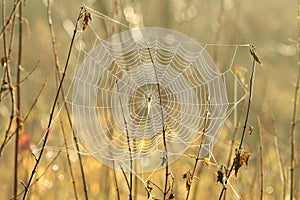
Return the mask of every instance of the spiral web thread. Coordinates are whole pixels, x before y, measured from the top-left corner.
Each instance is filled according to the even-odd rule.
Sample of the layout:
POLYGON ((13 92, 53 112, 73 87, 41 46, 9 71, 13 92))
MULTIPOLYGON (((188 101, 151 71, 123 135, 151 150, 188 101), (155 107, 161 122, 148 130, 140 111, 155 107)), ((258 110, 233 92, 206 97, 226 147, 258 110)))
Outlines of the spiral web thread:
MULTIPOLYGON (((202 136, 202 129, 206 128, 204 140, 201 147, 200 158, 213 156, 212 151, 226 119, 232 112, 238 103, 247 96, 246 90, 239 81, 232 69, 238 48, 249 45, 228 45, 232 50, 232 57, 228 69, 221 73, 206 50, 213 46, 223 46, 218 44, 200 44, 187 36, 173 30, 160 28, 143 28, 124 31, 105 40, 100 37, 93 20, 89 25, 89 29, 85 31, 78 30, 77 46, 79 51, 76 71, 69 88, 65 101, 72 106, 73 124, 79 140, 79 144, 85 149, 85 153, 94 157, 107 166, 137 173, 153 172, 163 166, 164 151, 162 130, 164 125, 168 153, 169 165, 178 158, 199 147, 202 136), (241 91, 238 98, 230 98, 227 93, 227 84, 229 80, 235 82, 241 91), (85 42, 85 34, 89 34, 88 39, 92 45, 88 48, 85 42), (130 169, 130 153, 134 165, 134 169, 130 169), (160 97, 162 101, 162 108, 164 117, 164 124, 162 120, 160 97), (159 97, 156 76, 157 75, 161 95, 159 97), (80 62, 82 55, 85 59, 80 62)), ((93 10, 89 10, 94 16, 104 18, 100 14, 93 10)))

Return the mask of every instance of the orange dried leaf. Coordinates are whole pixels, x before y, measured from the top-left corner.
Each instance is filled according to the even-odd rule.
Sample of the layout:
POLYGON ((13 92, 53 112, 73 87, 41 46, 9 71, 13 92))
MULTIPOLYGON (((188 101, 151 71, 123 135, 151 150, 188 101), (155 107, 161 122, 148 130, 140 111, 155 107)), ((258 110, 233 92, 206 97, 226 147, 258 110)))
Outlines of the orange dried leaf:
POLYGON ((24 130, 24 119, 20 116, 18 117, 19 123, 19 129, 22 133, 24 130))
POLYGON ((255 128, 251 125, 249 125, 249 133, 250 135, 254 132, 255 128))
POLYGON ((188 177, 186 181, 186 190, 189 191, 191 187, 192 182, 192 178, 190 177, 188 177))
POLYGON ((241 73, 241 71, 242 71, 240 66, 238 65, 237 64, 234 68, 234 72, 237 74, 241 73))
POLYGON ((211 164, 209 158, 206 158, 205 156, 204 161, 208 168, 212 167, 211 166, 211 164))
POLYGON ((23 132, 25 133, 19 135, 18 142, 18 144, 20 148, 21 152, 28 153, 30 152, 30 137, 27 132, 23 132))
POLYGON ((183 174, 182 178, 185 179, 186 179, 186 190, 189 191, 192 183, 192 175, 189 169, 185 174, 183 174))
POLYGON ((237 178, 238 172, 241 166, 245 163, 247 165, 248 165, 248 161, 250 156, 251 156, 251 153, 249 152, 242 152, 244 151, 240 152, 239 150, 236 150, 236 157, 234 159, 234 165, 235 175, 237 178))
POLYGON ((251 156, 251 153, 249 152, 244 152, 241 157, 240 161, 241 165, 245 163, 247 165, 248 165, 248 161, 250 156, 251 156))

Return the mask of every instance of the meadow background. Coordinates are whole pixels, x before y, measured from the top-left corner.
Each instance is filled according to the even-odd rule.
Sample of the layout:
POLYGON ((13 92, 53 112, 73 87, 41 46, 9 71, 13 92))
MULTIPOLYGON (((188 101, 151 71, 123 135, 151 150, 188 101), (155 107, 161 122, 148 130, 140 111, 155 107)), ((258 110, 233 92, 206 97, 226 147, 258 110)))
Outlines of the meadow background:
MULTIPOLYGON (((99 1, 85 0, 86 5, 131 27, 137 26, 162 27, 177 30, 202 43, 233 44, 254 44, 264 66, 257 65, 249 122, 255 129, 251 135, 247 134, 243 145, 246 150, 252 153, 248 166, 240 169, 239 176, 230 178, 231 185, 242 199, 258 199, 260 195, 260 164, 261 160, 257 116, 261 119, 263 150, 263 185, 264 199, 290 199, 289 193, 291 144, 290 140, 295 88, 298 66, 298 42, 297 1, 273 0, 262 1, 256 0, 249 1, 243 0, 157 0, 147 1, 129 0, 99 1), (134 11, 134 18, 125 18, 129 8, 134 11), (277 160, 279 154, 281 161, 277 160)), ((12 37, 11 52, 8 63, 15 101, 12 117, 12 103, 8 87, 3 81, 6 71, 4 66, 0 67, 0 74, 2 83, 0 109, 0 142, 5 141, 5 134, 12 137, 5 145, 0 155, 0 199, 14 199, 15 135, 15 130, 19 131, 17 166, 18 175, 17 179, 18 199, 22 199, 22 192, 36 162, 30 151, 36 148, 47 126, 49 115, 57 89, 56 69, 48 20, 48 0, 26 0, 18 4, 14 18, 5 29, 7 46, 12 37), (19 7, 22 3, 22 53, 20 79, 25 79, 20 85, 20 99, 17 98, 17 82, 19 26, 19 7), (30 111, 27 119, 18 126, 16 121, 18 114, 23 120, 30 111), (11 126, 7 132, 11 118, 13 118, 11 126)), ((45 150, 28 194, 28 199, 75 199, 75 196, 66 152, 50 149, 45 150)), ((57 49, 57 60, 62 71, 66 59, 73 29, 67 25, 76 21, 82 1, 53 1, 50 8, 57 49)), ((81 156, 88 190, 88 199, 117 199, 113 170, 105 166, 90 156, 81 156)), ((193 182, 190 199, 218 199, 223 186, 216 182, 216 167, 209 168, 201 161, 196 172, 198 179, 193 182)), ((226 122, 222 133, 213 153, 219 164, 227 164, 234 130, 231 116, 226 122)), ((181 176, 193 166, 193 160, 183 156, 169 167, 175 177, 175 199, 185 199, 186 193, 185 180, 181 176)), ((70 160, 78 199, 85 199, 79 161, 76 153, 70 152, 70 160)), ((125 28, 104 20, 98 26, 100 37, 105 38, 125 28)), ((299 131, 296 124, 295 152, 296 168, 295 200, 300 198, 299 169, 299 131)), ((13 2, 3 0, 1 8, 2 21, 1 30, 14 7, 13 2)), ((117 172, 117 182, 119 183, 121 199, 128 199, 128 190, 122 173, 117 172)), ((133 189, 135 199, 147 199, 147 194, 141 183, 137 183, 133 189)), ((66 115, 62 113, 62 120, 65 125, 68 143, 73 143, 66 115)), ((3 33, 0 39, 0 57, 5 59, 3 33)), ((243 74, 248 83, 251 70, 251 65, 242 67, 246 70, 243 74)), ((56 131, 59 136, 50 134, 49 139, 55 138, 52 142, 58 141, 63 143, 60 131, 56 131)), ((238 199, 229 186, 226 195, 226 199, 238 199)), ((152 179, 157 185, 163 185, 159 171, 152 179)), ((240 125, 233 147, 238 146, 242 129, 240 125)), ((75 65, 77 55, 75 50, 70 59, 70 67, 75 65)), ((245 111, 238 107, 242 116, 241 123, 245 115, 245 111)), ((229 59, 224 55, 218 55, 220 60, 229 59)), ((67 74, 67 83, 72 77, 67 74)), ((6 62, 2 59, 2 66, 6 62)), ((55 127, 59 127, 58 120, 55 127)))

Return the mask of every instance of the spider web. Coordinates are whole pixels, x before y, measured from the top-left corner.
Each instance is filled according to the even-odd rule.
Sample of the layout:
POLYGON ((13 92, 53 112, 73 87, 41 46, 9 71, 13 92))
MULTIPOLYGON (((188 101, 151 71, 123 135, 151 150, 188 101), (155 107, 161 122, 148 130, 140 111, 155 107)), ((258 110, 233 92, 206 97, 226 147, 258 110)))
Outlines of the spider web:
POLYGON ((72 103, 74 122, 81 143, 89 153, 107 166, 122 166, 125 171, 131 170, 129 166, 131 158, 136 166, 136 172, 142 172, 154 171, 163 165, 164 150, 163 137, 163 124, 165 124, 166 144, 168 151, 168 160, 170 164, 185 152, 195 141, 199 141, 207 119, 208 121, 204 139, 200 153, 200 158, 208 156, 217 140, 224 122, 237 102, 228 102, 224 73, 220 73, 210 56, 202 46, 194 40, 185 35, 168 28, 144 28, 128 30, 115 35, 103 41, 88 52, 85 52, 85 58, 75 77, 73 91, 72 103), (159 95, 157 84, 159 84, 161 97, 159 95), (163 111, 164 119, 162 119, 161 106, 163 111))
MULTIPOLYGON (((220 71, 208 52, 209 48, 214 48, 216 44, 201 44, 186 35, 170 29, 150 27, 127 30, 114 35, 105 40, 100 37, 94 18, 89 24, 88 31, 78 30, 77 47, 79 51, 77 58, 77 68, 70 85, 69 91, 65 101, 72 106, 73 125, 79 139, 78 143, 85 149, 85 153, 94 157, 102 163, 117 170, 132 171, 136 173, 153 172, 164 166, 165 154, 163 136, 163 129, 165 133, 169 165, 187 152, 199 148, 201 142, 200 158, 210 157, 220 134, 226 118, 230 115, 238 103, 247 96, 247 92, 233 72, 233 67, 238 48, 248 45, 227 45, 232 51, 231 58, 225 71, 220 71), (232 86, 233 81, 239 89, 239 96, 233 99, 227 92, 228 85, 232 86), (130 161, 135 165, 133 170, 130 166, 130 161), (205 128, 204 139, 202 142, 203 129, 205 128), (84 59, 80 62, 82 55, 84 59)), ((94 17, 104 18, 99 13, 90 9, 94 17)))

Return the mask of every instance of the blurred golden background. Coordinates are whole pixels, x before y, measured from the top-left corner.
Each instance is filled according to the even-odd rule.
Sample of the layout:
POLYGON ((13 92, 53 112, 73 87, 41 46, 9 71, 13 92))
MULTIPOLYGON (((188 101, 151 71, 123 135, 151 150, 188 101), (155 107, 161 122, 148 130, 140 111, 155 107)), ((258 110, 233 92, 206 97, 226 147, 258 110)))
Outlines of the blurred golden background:
MULTIPOLYGON (((260 194, 260 154, 257 115, 260 119, 262 128, 264 183, 264 199, 289 199, 290 179, 290 141, 295 85, 297 78, 298 43, 297 28, 297 1, 274 0, 270 1, 222 0, 153 0, 149 1, 137 0, 112 0, 60 1, 50 0, 50 8, 61 73, 65 64, 73 30, 80 8, 83 4, 130 27, 162 27, 176 30, 187 35, 200 43, 217 44, 254 44, 264 66, 257 65, 252 103, 248 124, 256 129, 252 134, 246 134, 244 145, 245 150, 251 152, 249 165, 240 169, 238 177, 231 176, 225 199, 258 199, 260 194), (277 160, 279 154, 281 161, 277 160)), ((26 78, 20 85, 21 97, 20 115, 24 118, 36 99, 37 100, 30 114, 24 123, 19 138, 18 175, 18 200, 21 196, 35 163, 35 159, 30 150, 37 148, 46 128, 57 88, 56 71, 48 20, 48 0, 28 0, 22 3, 23 42, 21 79, 26 78), (37 99, 38 94, 44 83, 45 87, 37 99), (33 74, 27 77, 34 68, 33 74)), ((46 148, 29 191, 27 199, 76 199, 70 174, 69 166, 65 152, 58 149, 46 148)), ((82 155, 82 159, 88 191, 89 199, 118 199, 114 178, 114 170, 103 165, 92 157, 82 155)), ((197 179, 193 182, 190 199, 218 199, 222 188, 215 175, 218 168, 214 166, 208 167, 201 161, 196 172, 197 179)), ((12 137, 2 150, 0 160, 0 199, 13 199, 14 153, 15 146, 14 131, 17 127, 14 119, 10 133, 12 137)), ((186 180, 181 177, 188 169, 192 169, 194 160, 183 156, 169 167, 174 176, 175 199, 186 199, 186 180)), ((213 153, 219 165, 227 165, 234 128, 232 115, 225 123, 225 125, 213 153)), ((13 29, 10 22, 6 29, 7 40, 11 39, 10 32, 14 30, 10 65, 13 86, 17 81, 18 35, 17 11, 13 29)), ((9 94, 2 92, 0 106, 0 143, 4 141, 11 114, 11 102, 9 94)), ((108 20, 101 19, 93 24, 101 38, 105 39, 127 28, 108 20)), ((78 199, 85 199, 78 157, 73 148, 70 155, 78 199)), ((50 144, 59 147, 63 143, 59 119, 56 119, 54 127, 49 136, 50 144)), ((69 69, 64 86, 65 91, 74 75, 78 53, 75 46, 70 59, 69 69)), ((299 170, 298 166, 299 156, 299 132, 296 128, 296 176, 295 199, 300 198, 299 170)), ((244 76, 248 85, 251 70, 250 54, 239 55, 244 76), (246 66, 247 61, 250 65, 246 66)), ((141 182, 135 178, 134 187, 134 199, 147 199, 147 193, 141 182)), ((118 171, 117 176, 121 199, 128 199, 128 190, 123 174, 118 171)), ((221 69, 223 60, 229 61, 228 55, 219 50, 210 52, 217 64, 219 60, 221 69)), ((153 174, 151 180, 162 187, 164 183, 163 170, 153 174)), ((242 112, 241 124, 234 142, 234 148, 238 146, 242 129, 242 123, 246 113, 245 108, 242 112)), ((1 7, 6 20, 14 6, 11 2, 6 2, 5 8, 1 7)), ((73 143, 70 128, 65 129, 69 145, 73 143)), ((0 55, 4 58, 3 35, 0 40, 0 55)), ((95 38, 89 38, 89 28, 83 41, 93 42, 95 38)), ((61 114, 62 123, 68 128, 66 114, 61 114)), ((0 67, 0 75, 4 77, 5 67, 0 67)), ((62 98, 57 109, 62 107, 62 98)), ((237 112, 243 109, 239 104, 237 112)), ((153 190, 153 195, 160 192, 153 190)))

